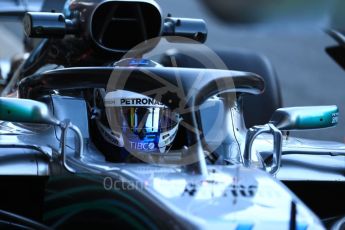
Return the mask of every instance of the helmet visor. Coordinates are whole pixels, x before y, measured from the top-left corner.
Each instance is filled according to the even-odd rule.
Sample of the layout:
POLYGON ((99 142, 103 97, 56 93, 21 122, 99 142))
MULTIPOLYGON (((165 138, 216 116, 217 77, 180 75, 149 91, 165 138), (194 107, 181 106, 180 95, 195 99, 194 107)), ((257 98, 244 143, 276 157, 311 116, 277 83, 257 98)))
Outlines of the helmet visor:
POLYGON ((125 147, 129 152, 144 153, 165 153, 168 145, 172 143, 177 133, 180 116, 165 106, 154 100, 138 94, 130 93, 123 97, 125 95, 108 97, 106 101, 106 109, 108 121, 110 126, 115 132, 122 133, 123 140, 125 147))

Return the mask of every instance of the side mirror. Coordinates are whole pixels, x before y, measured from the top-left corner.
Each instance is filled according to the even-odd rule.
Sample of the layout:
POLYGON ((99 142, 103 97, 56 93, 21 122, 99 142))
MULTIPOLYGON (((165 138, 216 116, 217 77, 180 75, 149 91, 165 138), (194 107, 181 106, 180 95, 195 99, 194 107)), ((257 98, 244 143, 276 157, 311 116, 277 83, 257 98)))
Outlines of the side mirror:
POLYGON ((55 125, 59 125, 60 123, 50 112, 47 106, 43 103, 32 100, 25 99, 11 98, 0 97, 0 120, 12 122, 27 123, 46 124, 55 125))
POLYGON ((76 150, 75 157, 81 158, 83 153, 83 137, 78 127, 74 126, 69 120, 60 121, 53 116, 50 112, 49 108, 43 103, 37 101, 26 99, 12 98, 0 97, 0 120, 5 121, 23 123, 30 123, 43 124, 54 125, 60 127, 62 131, 60 140, 61 140, 60 150, 61 152, 63 166, 67 169, 66 170, 74 173, 76 171, 67 165, 66 158, 66 140, 67 132, 70 128, 74 132, 77 138, 78 142, 78 146, 76 150))
POLYGON ((267 167, 263 163, 265 170, 274 175, 278 172, 281 163, 282 149, 282 131, 301 130, 305 130, 326 128, 335 126, 338 122, 339 111, 337 106, 313 106, 311 107, 298 107, 278 109, 273 115, 269 123, 265 125, 252 127, 248 131, 246 136, 245 147, 243 158, 245 167, 250 167, 252 164, 252 149, 254 141, 260 135, 264 133, 273 135, 274 140, 273 147, 273 163, 267 167))
POLYGON ((312 106, 310 107, 298 107, 286 108, 278 109, 273 115, 271 119, 270 124, 272 124, 280 130, 284 131, 299 130, 305 130, 326 128, 336 126, 338 122, 339 111, 337 106, 312 106))

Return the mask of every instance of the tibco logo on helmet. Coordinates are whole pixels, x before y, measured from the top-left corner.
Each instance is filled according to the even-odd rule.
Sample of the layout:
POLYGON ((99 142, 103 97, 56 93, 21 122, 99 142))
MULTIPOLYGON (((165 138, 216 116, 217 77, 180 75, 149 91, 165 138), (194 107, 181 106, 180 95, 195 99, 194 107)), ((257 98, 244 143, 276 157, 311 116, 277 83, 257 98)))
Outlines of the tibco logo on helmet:
MULTIPOLYGON (((185 154, 185 149, 181 150, 177 149, 172 152, 171 148, 180 127, 190 130, 205 138, 210 135, 217 135, 217 143, 208 144, 205 156, 219 147, 228 134, 219 130, 219 126, 209 127, 206 134, 204 130, 199 130, 191 124, 182 120, 183 114, 192 111, 196 111, 202 109, 208 109, 203 106, 200 108, 187 108, 186 103, 190 98, 190 94, 181 84, 181 79, 185 76, 179 76, 177 62, 172 54, 170 58, 173 68, 169 68, 170 72, 176 71, 175 78, 178 85, 167 82, 155 74, 153 70, 157 68, 168 68, 150 60, 156 57, 161 57, 177 50, 184 55, 189 57, 197 61, 203 65, 204 69, 228 69, 223 62, 214 52, 203 44, 197 43, 193 40, 180 37, 161 37, 149 40, 142 43, 135 47, 124 56, 121 61, 117 62, 108 83, 104 103, 108 122, 111 129, 114 133, 121 134, 120 141, 125 149, 131 154, 142 161, 149 163, 158 164, 171 163, 177 165, 186 165, 194 163, 198 160, 191 154, 185 154), (157 82, 158 88, 141 93, 130 92, 125 90, 126 82, 134 79, 129 79, 133 71, 142 73, 143 77, 151 78, 152 82, 157 82), (173 110, 159 101, 165 95, 173 95, 171 101, 180 99, 179 108, 173 110), (152 47, 152 50, 143 54, 143 50, 147 51, 146 47, 152 47), (195 55, 185 52, 191 49, 195 55)), ((215 112, 214 120, 224 120, 224 111, 215 112)), ((201 70, 193 86, 197 85, 201 79, 205 77, 201 70)), ((193 145, 187 147, 193 150, 193 145)), ((207 106, 212 106, 209 102, 207 106)), ((202 143, 207 143, 203 139, 202 143)))

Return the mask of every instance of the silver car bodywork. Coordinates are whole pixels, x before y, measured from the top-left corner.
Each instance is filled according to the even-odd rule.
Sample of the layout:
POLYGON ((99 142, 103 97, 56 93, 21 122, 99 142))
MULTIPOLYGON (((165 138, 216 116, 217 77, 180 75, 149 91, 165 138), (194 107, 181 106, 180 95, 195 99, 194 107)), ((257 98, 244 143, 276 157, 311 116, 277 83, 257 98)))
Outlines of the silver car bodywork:
MULTIPOLYGON (((64 97, 56 95, 51 97, 48 102, 57 120, 71 119, 71 122, 80 128, 84 141, 84 151, 79 159, 75 153, 75 143, 73 135, 69 134, 67 138, 66 164, 78 174, 89 173, 103 176, 104 190, 121 190, 125 192, 129 188, 147 196, 154 202, 168 210, 187 228, 210 229, 237 229, 250 226, 254 229, 276 229, 276 225, 287 229, 291 223, 291 206, 296 203, 297 214, 296 218, 298 227, 303 228, 319 229, 323 228, 317 217, 294 195, 280 182, 269 174, 253 168, 246 168, 239 164, 225 166, 221 165, 209 166, 207 177, 185 173, 181 167, 123 163, 119 164, 106 162, 103 155, 94 147, 88 133, 86 104, 84 100, 78 98, 64 97), (75 115, 76 107, 79 112, 75 115)), ((58 127, 44 125, 31 132, 28 125, 17 125, 3 122, 1 125, 3 133, 0 137, 1 154, 0 161, 1 175, 19 175, 56 176, 66 172, 60 153, 60 131, 58 127)), ((344 156, 326 157, 327 161, 318 161, 321 156, 311 158, 317 164, 328 168, 328 174, 316 167, 304 167, 303 163, 314 164, 309 158, 309 154, 320 155, 329 153, 343 155, 344 145, 335 143, 323 143, 289 138, 283 145, 283 166, 277 175, 277 179, 292 180, 330 180, 343 181, 344 168, 342 164, 344 156)), ((268 138, 262 138, 260 146, 272 146, 268 138)), ((241 110, 233 108, 235 114, 241 110)), ((208 113, 203 114, 205 121, 208 113)), ((236 115, 232 121, 236 124, 236 115)), ((239 146, 243 146, 239 138, 239 146)))

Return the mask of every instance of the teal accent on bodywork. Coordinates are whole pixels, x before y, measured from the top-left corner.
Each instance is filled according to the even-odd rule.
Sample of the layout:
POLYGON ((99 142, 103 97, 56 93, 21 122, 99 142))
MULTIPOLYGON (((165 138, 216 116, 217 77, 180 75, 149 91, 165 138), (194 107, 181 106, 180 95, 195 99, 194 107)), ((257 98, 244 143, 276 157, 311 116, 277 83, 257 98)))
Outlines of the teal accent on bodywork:
POLYGON ((289 130, 302 130, 319 129, 331 127, 338 125, 339 110, 337 106, 312 106, 310 107, 298 107, 286 108, 278 109, 273 115, 271 119, 270 123, 274 125, 279 129, 288 131, 289 130))
POLYGON ((338 124, 339 111, 337 107, 331 106, 327 107, 320 107, 317 109, 312 109, 312 108, 301 111, 299 115, 297 115, 296 124, 296 128, 299 129, 315 129, 332 127, 338 124))
POLYGON ((7 121, 33 122, 36 121, 37 113, 39 112, 36 107, 33 107, 28 105, 24 103, 19 103, 17 102, 19 101, 6 98, 7 99, 1 98, 0 101, 0 120, 7 121))
POLYGON ((30 123, 51 124, 55 124, 56 122, 54 118, 50 116, 48 108, 46 105, 40 102, 26 99, 10 98, 0 97, 0 120, 4 121, 24 123, 30 123))

